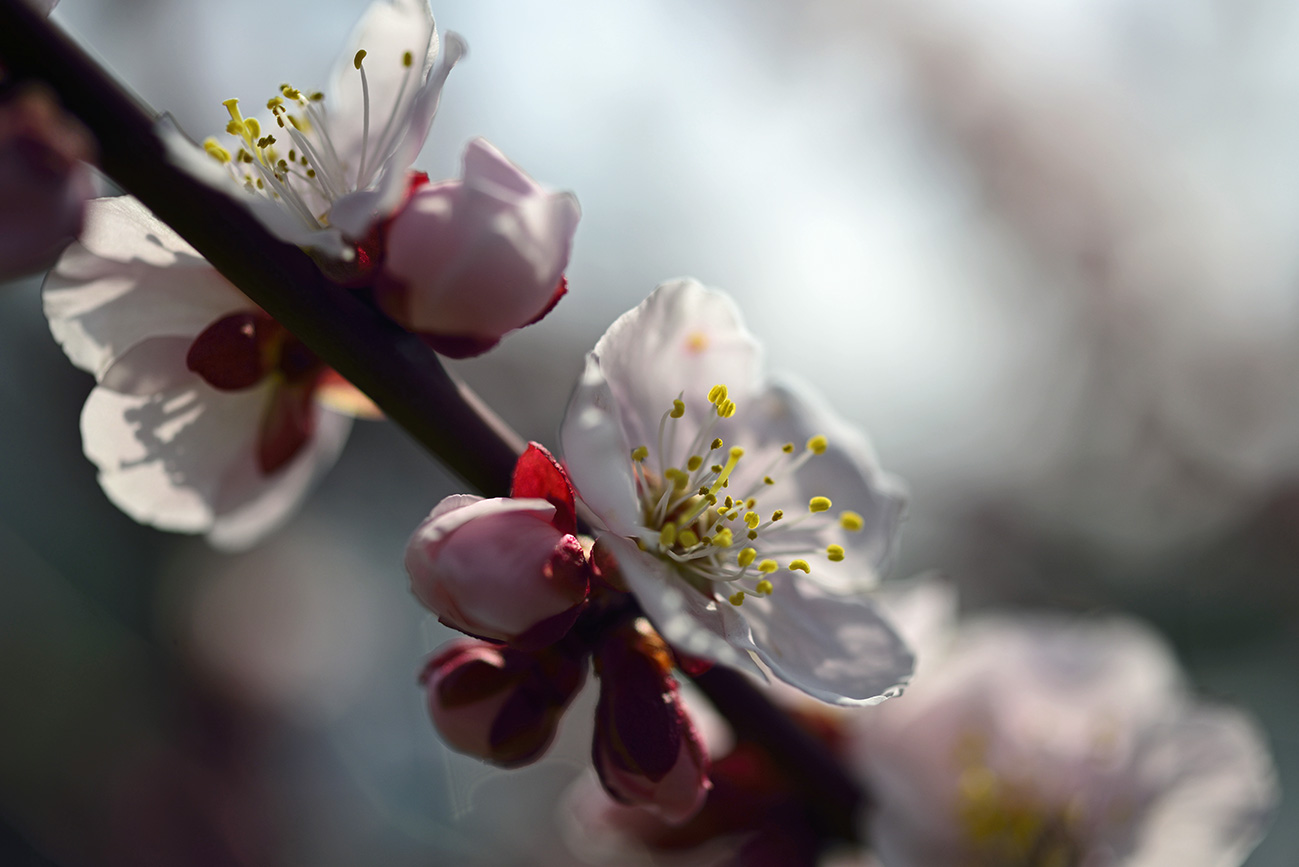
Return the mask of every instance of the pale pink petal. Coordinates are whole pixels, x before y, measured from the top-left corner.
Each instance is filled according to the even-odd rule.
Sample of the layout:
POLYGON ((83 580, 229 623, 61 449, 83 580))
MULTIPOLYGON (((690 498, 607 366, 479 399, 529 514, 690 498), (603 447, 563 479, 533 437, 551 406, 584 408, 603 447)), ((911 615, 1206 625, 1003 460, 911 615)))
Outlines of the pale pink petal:
MULTIPOLYGON (((797 473, 777 475, 775 486, 756 485, 761 503, 780 506, 791 514, 804 512, 812 496, 827 496, 833 503, 832 517, 850 509, 864 519, 863 529, 850 533, 833 520, 804 526, 783 537, 785 547, 823 552, 830 543, 844 547, 847 556, 841 561, 816 558, 810 581, 837 593, 859 593, 872 589, 891 560, 907 499, 901 481, 881 470, 863 433, 837 415, 813 388, 787 380, 777 382, 736 413, 746 424, 735 441, 746 449, 774 454, 783 443, 791 442, 801 451, 811 436, 824 435, 830 444, 824 454, 813 456, 797 473)), ((733 480, 735 490, 746 491, 767 462, 759 457, 747 466, 742 461, 733 480)))
POLYGON ((144 396, 169 390, 191 381, 193 374, 187 367, 187 356, 194 340, 189 337, 149 337, 135 344, 117 357, 99 378, 101 387, 123 394, 144 396))
POLYGON ((584 371, 566 410, 559 436, 569 475, 588 513, 600 527, 622 535, 635 535, 642 522, 641 510, 632 473, 630 449, 619 425, 619 410, 599 362, 589 354, 584 371))
POLYGON ((899 694, 911 678, 915 662, 912 652, 886 619, 867 600, 823 595, 804 582, 793 580, 791 572, 773 574, 774 591, 769 597, 749 596, 740 607, 751 631, 752 649, 777 677, 824 702, 845 706, 872 705, 899 694))
POLYGON ((102 378, 117 359, 142 340, 155 337, 194 337, 221 316, 255 306, 134 198, 120 197, 88 202, 85 228, 80 242, 69 246, 44 283, 44 306, 52 332, 74 364, 102 378))
MULTIPOLYGON (((680 393, 686 394, 686 416, 680 422, 693 431, 712 409, 705 398, 712 386, 725 383, 744 412, 743 400, 759 388, 761 352, 756 340, 744 327, 738 309, 728 295, 686 279, 661 284, 643 303, 615 320, 592 351, 620 409, 618 419, 627 440, 634 445, 653 445, 660 419, 680 393)), ((731 418, 721 429, 723 439, 737 420, 731 418)))
POLYGON ((152 395, 126 395, 97 386, 91 393, 82 412, 82 437, 86 454, 99 469, 99 482, 110 499, 133 519, 169 531, 208 534, 213 543, 226 548, 247 547, 278 526, 299 505, 311 482, 335 460, 351 420, 325 412, 318 421, 317 434, 287 467, 267 478, 256 469, 256 444, 261 418, 273 384, 240 392, 217 392, 193 375, 188 382, 152 395))
POLYGON ((673 647, 687 654, 708 659, 743 670, 765 679, 765 675, 746 650, 752 646, 747 625, 734 606, 725 601, 708 600, 671 573, 664 562, 639 550, 632 542, 615 534, 601 536, 601 543, 609 546, 617 561, 622 576, 659 633, 673 647))

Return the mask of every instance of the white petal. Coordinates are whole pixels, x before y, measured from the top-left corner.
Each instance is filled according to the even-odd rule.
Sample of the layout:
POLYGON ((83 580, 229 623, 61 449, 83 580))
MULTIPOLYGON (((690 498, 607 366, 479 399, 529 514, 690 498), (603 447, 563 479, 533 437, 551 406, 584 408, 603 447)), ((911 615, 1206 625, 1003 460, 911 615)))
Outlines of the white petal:
MULTIPOLYGON (((743 401, 759 386, 761 357, 758 343, 743 325, 739 311, 728 295, 705 287, 693 280, 683 279, 661 284, 636 308, 618 317, 592 350, 620 408, 624 434, 634 445, 653 445, 662 414, 668 410, 679 393, 685 393, 686 416, 677 423, 692 434, 708 416, 707 392, 716 384, 726 384, 743 413, 743 401)), ((671 464, 676 456, 664 456, 671 464)), ((681 450, 689 443, 678 443, 681 450)))
POLYGON ((73 363, 100 378, 123 353, 146 338, 171 336, 191 338, 224 315, 255 306, 190 249, 187 244, 131 197, 95 200, 88 204, 86 228, 80 242, 69 246, 44 283, 44 304, 51 330, 73 363))
MULTIPOLYGON (((330 134, 339 156, 350 169, 349 178, 359 169, 364 116, 364 104, 360 73, 353 64, 358 49, 367 51, 364 63, 368 86, 370 110, 370 138, 372 145, 395 108, 404 116, 417 89, 426 79, 435 62, 439 47, 432 15, 426 0, 376 0, 367 9, 351 34, 331 73, 325 105, 328 114, 330 134), (414 78, 407 86, 399 106, 397 100, 402 79, 414 78), (413 65, 407 69, 401 61, 405 52, 413 54, 413 65)), ((371 149, 366 162, 382 158, 371 149)))
POLYGON ((187 367, 187 356, 194 339, 187 337, 149 337, 137 343, 116 358, 100 377, 100 386, 119 393, 144 396, 169 390, 189 382, 194 374, 187 367))
POLYGON ((382 158, 376 174, 367 168, 365 174, 375 174, 370 187, 342 196, 334 202, 330 211, 330 223, 349 238, 363 239, 374 222, 393 213, 405 198, 408 182, 408 171, 422 148, 439 104, 442 88, 451 69, 465 53, 465 45, 458 35, 449 32, 443 63, 417 91, 400 116, 392 121, 399 131, 389 154, 367 156, 367 166, 382 158))
MULTIPOLYGON (((795 473, 782 475, 775 486, 758 486, 762 512, 781 507, 790 516, 805 513, 812 496, 826 496, 833 502, 833 516, 849 509, 864 517, 864 529, 850 533, 833 521, 816 530, 800 527, 781 541, 784 547, 824 551, 829 544, 842 545, 847 555, 842 561, 814 560, 812 578, 818 585, 834 592, 852 594, 871 589, 891 560, 907 498, 901 481, 881 471, 865 435, 838 416, 812 387, 784 378, 736 414, 746 424, 736 441, 754 452, 774 454, 782 443, 793 442, 800 451, 811 436, 825 435, 830 445, 824 454, 813 456, 795 473)), ((755 454, 756 460, 739 464, 733 483, 740 492, 749 489, 751 477, 762 472, 766 461, 755 454)))
POLYGON ((748 652, 752 646, 744 620, 731 604, 708 599, 682 582, 664 562, 639 550, 632 541, 614 534, 601 535, 601 544, 607 544, 614 555, 622 575, 646 614, 666 641, 683 652, 740 669, 765 679, 765 675, 748 652))
POLYGON ((822 701, 845 706, 873 705, 900 693, 914 670, 914 658, 909 648, 889 623, 866 600, 822 595, 805 582, 778 575, 774 581, 775 589, 770 597, 749 597, 740 608, 751 629, 754 651, 777 677, 822 701))
POLYGON ((289 464, 268 477, 259 470, 253 453, 243 454, 223 481, 216 503, 217 517, 206 537, 213 546, 226 550, 240 550, 250 547, 281 526, 295 513, 314 485, 336 462, 349 434, 353 419, 348 416, 317 407, 318 416, 315 432, 289 464))
POLYGON ((1167 779, 1163 790, 1145 818, 1137 850, 1128 863, 1133 867, 1221 867, 1240 864, 1261 838, 1279 799, 1275 770, 1260 730, 1247 716, 1231 709, 1205 707, 1191 711, 1175 723, 1154 732, 1150 752, 1144 760, 1146 774, 1167 779))
POLYGON ((169 390, 150 395, 124 395, 97 386, 83 408, 81 423, 85 453, 98 466, 101 486, 112 501, 135 520, 169 531, 209 534, 213 543, 226 548, 246 547, 283 522, 302 499, 311 482, 335 461, 351 420, 325 411, 318 421, 316 434, 287 467, 266 478, 256 468, 256 444, 262 415, 271 385, 238 392, 218 392, 194 376, 169 390))
POLYGON ((629 448, 619 426, 617 407, 594 355, 588 354, 585 369, 566 410, 560 431, 560 442, 570 479, 597 526, 624 536, 634 535, 642 520, 632 470, 629 448))

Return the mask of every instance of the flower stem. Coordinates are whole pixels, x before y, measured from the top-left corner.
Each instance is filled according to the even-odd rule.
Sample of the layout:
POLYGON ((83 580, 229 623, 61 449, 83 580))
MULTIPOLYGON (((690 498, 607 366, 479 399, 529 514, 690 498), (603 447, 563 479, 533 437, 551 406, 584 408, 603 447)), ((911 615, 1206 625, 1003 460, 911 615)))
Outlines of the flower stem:
MULTIPOLYGON (((75 44, 21 0, 0 0, 0 63, 12 79, 42 79, 99 140, 101 169, 175 230, 239 289, 300 339, 326 363, 368 395, 381 410, 470 486, 489 496, 508 494, 514 464, 525 443, 471 392, 450 378, 431 349, 346 289, 328 279, 302 250, 274 239, 241 204, 172 165, 154 128, 157 117, 109 76, 75 44)), ((823 834, 851 840, 863 792, 826 749, 797 726, 742 675, 717 666, 695 681, 740 733, 765 745, 774 759, 802 789, 823 834)))

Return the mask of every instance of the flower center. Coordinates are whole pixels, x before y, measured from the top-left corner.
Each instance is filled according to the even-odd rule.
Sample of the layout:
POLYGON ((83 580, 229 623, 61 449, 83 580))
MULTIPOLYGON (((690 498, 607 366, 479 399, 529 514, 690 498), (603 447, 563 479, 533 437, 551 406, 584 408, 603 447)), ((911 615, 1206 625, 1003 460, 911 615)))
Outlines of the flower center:
POLYGON ((314 396, 321 377, 331 372, 310 350, 280 324, 262 311, 249 311, 223 317, 209 326, 197 337, 187 353, 187 366, 219 391, 239 391, 254 387, 270 376, 275 376, 275 384, 261 420, 257 445, 259 469, 267 476, 286 465, 306 444, 315 432, 316 418, 314 396))
POLYGON ((341 147, 330 131, 330 120, 321 91, 306 94, 286 83, 267 103, 283 138, 282 142, 272 133, 263 134, 259 120, 242 116, 236 98, 223 101, 231 117, 226 130, 239 144, 233 154, 211 137, 204 142, 205 152, 222 164, 252 193, 280 201, 310 229, 326 228, 331 204, 346 194, 369 187, 406 130, 400 120, 419 84, 422 69, 415 67, 410 50, 399 57, 404 73, 382 128, 372 134, 369 84, 364 62, 367 52, 360 49, 352 62, 361 80, 363 114, 360 153, 355 166, 340 154, 341 147))
POLYGON ((815 496, 788 515, 783 507, 767 511, 762 502, 766 493, 828 448, 826 436, 812 436, 800 453, 792 442, 784 444, 758 472, 750 472, 751 459, 740 446, 726 447, 721 437, 715 436, 717 423, 734 416, 738 410, 725 385, 717 385, 706 395, 710 405, 707 419, 691 439, 683 465, 670 465, 686 406, 681 396, 661 417, 655 449, 642 444, 631 451, 645 530, 638 540, 643 548, 673 563, 690 584, 711 597, 718 583, 730 585, 729 602, 739 606, 747 595, 767 596, 773 592, 772 580, 781 569, 809 573, 818 557, 835 563, 846 558, 843 546, 809 547, 808 540, 837 522, 845 530, 858 531, 865 525, 861 515, 848 510, 832 516, 833 503, 825 496, 815 496))

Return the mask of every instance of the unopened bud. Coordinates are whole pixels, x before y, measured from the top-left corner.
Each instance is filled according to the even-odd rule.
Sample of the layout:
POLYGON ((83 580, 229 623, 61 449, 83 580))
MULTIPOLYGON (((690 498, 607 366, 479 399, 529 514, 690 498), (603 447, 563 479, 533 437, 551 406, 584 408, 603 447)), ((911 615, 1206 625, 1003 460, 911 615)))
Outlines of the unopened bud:
POLYGON ((562 278, 581 211, 572 195, 547 191, 481 138, 470 143, 465 151, 463 180, 427 185, 410 196, 388 224, 382 269, 374 289, 380 306, 402 326, 425 336, 434 349, 452 357, 468 357, 490 350, 506 332, 531 324, 549 312, 566 290, 562 278))
POLYGON ((585 659, 549 647, 535 654, 465 638, 446 645, 429 660, 420 678, 426 689, 429 715, 446 744, 456 750, 503 767, 517 767, 537 760, 552 742, 564 709, 585 680, 585 659))
POLYGON ((479 638, 508 642, 519 649, 536 649, 560 639, 575 621, 589 589, 588 568, 579 540, 553 526, 555 507, 543 499, 483 499, 464 495, 445 498, 418 528, 407 546, 406 565, 415 595, 447 625, 479 638))
POLYGON ((708 778, 709 762, 701 740, 685 710, 671 672, 671 653, 643 617, 632 626, 609 633, 596 651, 595 663, 602 685, 596 712, 593 759, 600 781, 611 796, 622 803, 644 807, 673 823, 685 822, 702 807, 711 784, 708 778))

